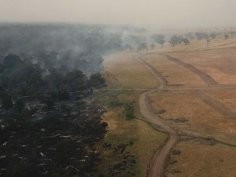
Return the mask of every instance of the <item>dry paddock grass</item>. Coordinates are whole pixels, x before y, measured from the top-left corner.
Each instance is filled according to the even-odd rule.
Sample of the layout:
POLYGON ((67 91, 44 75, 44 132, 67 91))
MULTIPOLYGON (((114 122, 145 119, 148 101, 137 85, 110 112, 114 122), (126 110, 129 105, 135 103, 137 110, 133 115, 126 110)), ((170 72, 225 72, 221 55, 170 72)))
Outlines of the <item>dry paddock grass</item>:
POLYGON ((137 56, 134 54, 126 52, 112 56, 109 56, 105 59, 104 64, 104 73, 105 77, 108 82, 109 86, 112 88, 126 88, 130 89, 135 88, 135 89, 139 88, 144 89, 156 88, 157 87, 159 83, 158 82, 155 78, 145 66, 137 60, 137 56))
MULTIPOLYGON (((115 144, 120 143, 126 143, 132 141, 133 145, 128 147, 127 151, 131 152, 133 154, 137 157, 137 164, 135 168, 136 176, 141 177, 147 176, 146 175, 147 166, 154 152, 162 145, 166 138, 166 135, 157 131, 144 121, 140 120, 139 107, 138 102, 140 91, 135 92, 131 91, 122 91, 110 90, 109 92, 112 92, 112 95, 115 95, 119 102, 135 101, 135 111, 136 119, 128 121, 124 118, 122 107, 108 108, 108 113, 104 117, 104 121, 108 123, 108 132, 106 136, 105 141, 115 144)), ((157 80, 145 66, 137 60, 136 55, 128 52, 124 52, 119 54, 110 56, 105 59, 104 64, 104 75, 108 84, 108 88, 127 89, 149 89, 158 87, 159 83, 157 80)), ((103 156, 104 160, 100 168, 104 170, 113 162, 119 160, 119 158, 117 159, 109 153, 104 152, 103 156)), ((108 96, 107 100, 111 101, 115 98, 112 96, 108 96)), ((109 93, 104 94, 109 95, 109 93)))
POLYGON ((236 160, 235 162, 236 157, 235 148, 233 148, 217 144, 212 146, 202 143, 195 141, 191 141, 187 142, 181 142, 174 148, 181 151, 180 155, 173 155, 172 153, 170 160, 173 164, 169 166, 167 170, 168 174, 167 177, 235 177, 236 171, 236 160))
POLYGON ((161 94, 157 93, 150 95, 151 102, 154 109, 157 114, 161 110, 166 110, 162 115, 161 113, 162 118, 166 120, 170 124, 180 130, 187 130, 197 132, 205 136, 210 136, 215 137, 220 140, 233 143, 236 143, 236 118, 234 119, 226 117, 219 112, 210 105, 201 100, 195 93, 191 92, 169 92, 161 94), (176 123, 173 119, 180 119, 183 118, 187 120, 187 122, 181 123, 176 123))
MULTIPOLYGON (((185 130, 197 132, 204 136, 211 136, 228 143, 236 144, 236 117, 228 117, 215 107, 207 102, 207 98, 202 99, 196 91, 168 91, 170 92, 155 93, 150 96, 151 103, 155 112, 158 113, 165 111, 161 114, 162 118, 171 126, 179 130, 185 130), (185 118, 187 122, 178 123, 172 120, 180 118, 185 118)), ((181 155, 171 155, 168 168, 166 172, 168 177, 236 177, 236 148, 220 144, 210 145, 197 138, 193 141, 182 141, 174 148, 181 151, 181 155)), ((214 78, 220 85, 236 85, 236 38, 227 40, 218 39, 211 43, 208 49, 200 46, 202 42, 197 42, 189 46, 181 46, 173 48, 169 48, 161 49, 162 52, 166 52, 170 55, 177 58, 182 61, 190 64, 214 78)), ((199 77, 185 68, 169 61, 163 56, 161 56, 154 52, 146 55, 146 59, 149 63, 154 65, 166 77, 170 84, 194 87, 204 86, 199 77)), ((236 113, 236 93, 235 89, 225 89, 206 90, 202 91, 217 102, 224 105, 224 107, 234 113, 236 113)))
POLYGON ((174 63, 167 60, 165 56, 160 55, 156 54, 147 54, 145 58, 146 61, 150 64, 154 66, 158 71, 162 73, 165 78, 167 79, 169 87, 170 86, 190 86, 194 87, 203 86, 205 85, 203 81, 197 76, 187 69, 174 63))
MULTIPOLYGON (((227 85, 232 84, 236 85, 236 62, 235 58, 236 54, 236 38, 227 40, 217 39, 211 42, 207 49, 204 41, 195 41, 189 46, 178 46, 173 48, 168 46, 161 49, 156 49, 145 54, 145 60, 153 66, 165 76, 168 81, 168 87, 202 87, 206 86, 204 82, 198 76, 187 69, 168 60, 163 56, 158 54, 158 52, 167 52, 168 54, 194 66, 198 69, 206 73, 216 80, 219 84, 223 84, 227 85)), ((167 123, 177 129, 198 132, 203 135, 209 135, 223 141, 236 144, 236 119, 228 118, 201 98, 195 91, 180 91, 176 92, 168 91, 170 92, 155 93, 150 96, 152 106, 156 113, 163 112, 160 114, 167 123), (172 119, 185 118, 188 122, 181 123, 177 123, 172 119)), ((181 155, 171 155, 170 162, 167 171, 167 177, 235 177, 236 171, 236 164, 235 160, 236 156, 236 148, 231 147, 218 144, 211 146, 199 140, 193 141, 182 141, 175 147, 181 151, 181 155)), ((121 108, 112 109, 105 115, 104 119, 109 125, 109 131, 105 140, 112 142, 125 142, 133 140, 135 144, 128 150, 137 155, 138 159, 136 173, 141 177, 145 176, 147 163, 155 149, 161 145, 166 137, 153 129, 147 124, 137 119, 130 121, 124 120, 121 108)), ((110 88, 155 88, 160 84, 145 67, 135 59, 135 54, 126 52, 109 57, 104 61, 104 74, 108 82, 110 88)), ((212 90, 208 91, 204 90, 204 93, 212 97, 223 104, 232 111, 236 111, 236 90, 212 90)), ((136 102, 136 116, 139 117, 138 110, 137 101, 139 93, 131 95, 120 95, 119 100, 129 100, 131 96, 136 102)), ((103 154, 108 160, 105 162, 113 161, 113 157, 108 154, 103 154)))
MULTIPOLYGON (((223 90, 216 90, 206 91, 207 94, 213 97, 224 104, 231 110, 234 112, 236 112, 236 90, 234 89, 230 90, 232 89, 227 90, 221 89, 223 90)), ((235 118, 236 120, 236 117, 235 118)))
POLYGON ((235 84, 236 84, 236 62, 235 58, 236 54, 236 48, 227 48, 225 49, 221 49, 211 50, 201 51, 185 52, 181 52, 171 53, 171 56, 175 57, 181 60, 182 61, 190 64, 201 70, 209 75, 214 79, 220 84, 230 85, 235 84))
MULTIPOLYGON (((146 123, 140 120, 134 119, 136 120, 128 121, 124 120, 121 110, 115 109, 110 111, 104 116, 104 121, 108 122, 109 126, 109 131, 104 141, 115 144, 120 143, 126 143, 132 141, 134 144, 128 147, 127 151, 128 151, 135 155, 137 159, 137 164, 134 170, 137 177, 145 177, 146 173, 147 166, 152 155, 157 149, 164 141, 166 137, 165 135, 160 133, 156 131, 146 123)), ((105 159, 104 167, 102 168, 107 168, 113 162, 115 157, 108 153, 104 153, 103 156, 105 159)))

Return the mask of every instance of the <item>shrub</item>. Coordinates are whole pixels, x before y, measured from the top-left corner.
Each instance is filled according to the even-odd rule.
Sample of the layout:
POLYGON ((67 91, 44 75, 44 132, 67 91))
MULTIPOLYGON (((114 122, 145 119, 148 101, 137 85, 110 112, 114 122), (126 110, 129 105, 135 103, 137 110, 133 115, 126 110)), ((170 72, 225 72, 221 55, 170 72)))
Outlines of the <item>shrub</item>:
POLYGON ((126 119, 126 120, 130 120, 135 118, 134 111, 134 103, 132 102, 128 102, 130 103, 125 103, 124 106, 124 115, 126 119))

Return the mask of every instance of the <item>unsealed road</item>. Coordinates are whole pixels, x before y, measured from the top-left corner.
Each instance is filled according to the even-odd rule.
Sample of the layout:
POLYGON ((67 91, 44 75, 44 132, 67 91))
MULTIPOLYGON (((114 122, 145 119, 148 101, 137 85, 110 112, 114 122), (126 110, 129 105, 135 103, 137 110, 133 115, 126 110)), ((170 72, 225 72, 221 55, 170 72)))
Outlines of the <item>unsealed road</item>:
POLYGON ((166 80, 156 69, 147 63, 146 63, 139 55, 138 60, 144 64, 160 82, 160 85, 158 89, 154 90, 150 90, 145 92, 140 95, 139 99, 140 111, 144 118, 149 122, 156 125, 169 135, 168 139, 164 145, 159 151, 154 154, 153 160, 150 164, 150 168, 148 172, 148 177, 163 177, 164 175, 164 169, 166 160, 171 150, 178 141, 179 137, 176 131, 163 122, 160 117, 159 117, 155 114, 151 108, 150 103, 148 98, 149 94, 150 94, 158 90, 162 90, 166 88, 167 81, 166 80))
POLYGON ((194 66, 188 63, 186 63, 177 58, 171 57, 173 56, 165 55, 168 60, 173 62, 184 67, 188 69, 200 77, 207 85, 208 86, 213 86, 218 84, 211 76, 202 71, 198 69, 194 66))
POLYGON ((159 127, 169 135, 168 141, 166 143, 161 149, 160 151, 156 152, 153 158, 153 162, 151 162, 149 171, 148 172, 148 177, 163 177, 164 169, 166 160, 169 153, 172 148, 177 142, 179 138, 178 139, 178 135, 175 130, 174 130, 170 127, 161 121, 161 119, 157 116, 155 114, 152 110, 150 104, 148 100, 148 94, 149 94, 154 91, 148 91, 140 95, 139 99, 140 111, 143 116, 151 123, 156 125, 159 127))

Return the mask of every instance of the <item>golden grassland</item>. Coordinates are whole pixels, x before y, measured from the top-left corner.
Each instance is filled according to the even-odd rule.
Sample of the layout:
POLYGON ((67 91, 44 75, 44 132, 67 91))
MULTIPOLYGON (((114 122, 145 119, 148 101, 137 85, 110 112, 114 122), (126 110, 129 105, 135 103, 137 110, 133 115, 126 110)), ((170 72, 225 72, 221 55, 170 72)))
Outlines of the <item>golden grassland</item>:
POLYGON ((236 164, 235 160, 236 156, 235 149, 230 147, 218 144, 214 145, 207 145, 202 142, 200 143, 196 141, 190 141, 186 142, 182 142, 177 145, 175 149, 179 150, 181 153, 178 155, 171 155, 170 160, 173 164, 169 165, 167 172, 167 177, 234 177, 236 173, 236 167, 235 169, 236 164))
MULTIPOLYGON (((128 143, 132 141, 133 145, 128 147, 127 151, 131 152, 131 154, 135 155, 137 161, 137 165, 136 165, 134 170, 137 177, 142 177, 146 175, 147 166, 151 157, 155 151, 163 142, 166 137, 162 134, 154 130, 146 123, 141 120, 136 119, 136 120, 129 121, 127 122, 122 115, 122 111, 115 109, 108 112, 104 117, 104 121, 108 122, 110 128, 106 137, 105 141, 112 144, 123 143, 128 143)), ((105 159, 107 163, 104 164, 106 169, 113 160, 114 156, 108 152, 104 154, 105 159)))
MULTIPOLYGON (((166 135, 155 130, 147 123, 143 121, 139 111, 139 106, 138 102, 140 91, 133 91, 111 90, 114 88, 123 89, 121 88, 134 89, 149 89, 158 87, 159 83, 146 67, 137 60, 136 56, 130 53, 123 53, 111 57, 105 60, 104 65, 104 75, 108 84, 108 90, 99 91, 97 94, 97 100, 108 108, 108 112, 104 116, 103 120, 108 123, 108 131, 106 136, 104 142, 109 143, 114 145, 119 144, 132 144, 126 148, 126 152, 129 152, 135 156, 137 164, 129 171, 134 172, 136 177, 142 177, 146 176, 147 167, 152 156, 157 149, 162 145, 166 138, 166 135), (124 110, 122 103, 129 103, 134 102, 135 118, 131 120, 126 120, 123 112, 124 110)), ((104 159, 99 168, 105 173, 110 166, 122 160, 120 155, 115 155, 110 151, 104 151, 102 157, 104 159)))
POLYGON ((207 94, 213 97, 224 104, 226 106, 231 110, 235 112, 236 114, 236 90, 232 89, 231 91, 231 89, 227 90, 221 89, 223 90, 216 90, 206 91, 207 94))
POLYGON ((195 94, 191 92, 176 92, 168 93, 169 92, 161 94, 155 93, 150 96, 151 102, 154 109, 157 114, 161 110, 166 110, 162 115, 161 113, 162 118, 168 121, 168 123, 180 130, 189 130, 197 132, 204 135, 211 136, 215 137, 223 141, 235 143, 236 129, 236 119, 229 118, 222 115, 216 110, 209 105, 204 102, 195 94), (173 120, 177 119, 181 119, 183 118, 187 120, 187 121, 183 123, 177 123, 173 120))
POLYGON ((190 71, 183 67, 175 64, 167 60, 165 56, 160 55, 156 54, 147 54, 145 58, 148 63, 155 67, 158 71, 162 73, 165 78, 167 79, 169 87, 170 86, 202 86, 206 85, 204 83, 199 77, 195 75, 190 71))
MULTIPOLYGON (((160 84, 145 66, 136 60, 136 55, 129 52, 125 52, 120 54, 109 56, 104 63, 104 75, 107 81, 109 90, 105 90, 97 92, 97 98, 99 102, 107 106, 108 111, 104 116, 104 121, 108 123, 108 132, 104 141, 114 144, 123 143, 128 143, 133 144, 127 147, 127 151, 136 156, 137 160, 136 166, 130 170, 134 171, 137 177, 145 177, 147 165, 153 153, 166 140, 166 135, 159 132, 154 129, 148 124, 139 119, 141 116, 139 113, 138 98, 141 91, 132 91, 112 90, 113 88, 144 89, 156 88, 160 84), (123 113, 124 109, 121 103, 134 102, 136 119, 126 121, 123 113)), ((167 60, 164 55, 159 55, 158 52, 163 52, 168 54, 194 66, 212 77, 220 84, 236 84, 236 61, 234 58, 236 54, 236 38, 230 38, 226 40, 218 38, 211 41, 207 48, 206 41, 191 41, 191 46, 180 45, 173 47, 167 45, 163 48, 158 48, 144 53, 145 59, 148 63, 155 67, 168 80, 168 87, 175 86, 179 86, 200 87, 205 86, 204 82, 195 74, 185 68, 167 60)), ((223 141, 231 143, 235 143, 236 131, 236 119, 229 119, 210 105, 205 102, 193 91, 177 91, 179 92, 167 91, 169 92, 154 93, 150 96, 151 104, 155 112, 161 115, 163 119, 168 124, 176 129, 198 132, 203 135, 211 136, 223 141), (179 118, 183 118, 187 120, 186 122, 175 122, 179 118)), ((226 146, 220 144, 210 145, 199 139, 192 141, 182 141, 175 147, 181 151, 181 155, 171 155, 169 165, 167 169, 167 177, 232 177, 236 174, 235 167, 236 149, 232 147, 226 146)), ((232 90, 225 90, 204 90, 204 92, 223 104, 232 111, 236 110, 234 94, 236 97, 236 92, 232 90)), ((121 159, 110 152, 104 151, 103 156, 104 160, 99 167, 104 171, 112 164, 121 159)))
MULTIPOLYGON (((178 130, 185 130, 197 132, 204 136, 211 136, 222 141, 234 144, 236 143, 236 118, 232 117, 230 118, 223 114, 213 106, 203 101, 195 91, 168 91, 170 92, 153 93, 150 98, 153 109, 157 113, 171 126, 178 130), (177 122, 173 120, 185 118, 187 122, 177 122)), ((181 151, 181 155, 171 155, 168 168, 166 172, 168 177, 234 177, 236 173, 236 165, 235 161, 236 153, 236 148, 220 144, 210 145, 199 138, 192 141, 181 141, 175 148, 181 151)), ((235 86, 236 82, 236 62, 235 58, 236 54, 236 38, 226 40, 217 39, 210 43, 208 48, 204 47, 203 41, 195 41, 189 46, 167 47, 159 50, 190 64, 214 78, 220 85, 230 85, 235 86)), ((146 59, 149 63, 154 65, 165 76, 170 84, 196 86, 202 86, 201 80, 194 78, 195 73, 191 73, 184 68, 168 61, 157 53, 152 52, 146 55, 146 59)), ((223 105, 232 112, 236 112, 236 91, 233 89, 222 89, 204 90, 203 92, 211 97, 216 101, 223 105)))
POLYGON ((236 84, 236 68, 235 70, 236 62, 235 58, 236 52, 235 48, 228 48, 224 49, 221 49, 205 51, 184 52, 172 53, 171 55, 178 58, 179 59, 194 66, 203 71, 209 75, 216 80, 219 84, 223 84, 228 85, 236 84))
POLYGON ((112 56, 106 58, 104 62, 104 75, 108 83, 111 88, 116 88, 147 89, 154 88, 158 85, 158 81, 155 78, 145 66, 137 60, 137 56, 134 54, 126 52, 112 56))

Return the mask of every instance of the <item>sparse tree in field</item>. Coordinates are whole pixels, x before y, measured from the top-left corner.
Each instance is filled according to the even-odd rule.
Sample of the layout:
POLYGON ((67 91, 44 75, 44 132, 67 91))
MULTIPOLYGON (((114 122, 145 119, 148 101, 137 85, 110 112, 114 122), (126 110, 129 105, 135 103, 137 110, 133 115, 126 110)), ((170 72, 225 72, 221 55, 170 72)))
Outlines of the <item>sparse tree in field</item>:
POLYGON ((216 36, 216 32, 215 34, 214 32, 210 34, 210 37, 213 39, 215 39, 217 35, 216 36))
POLYGON ((198 40, 206 40, 207 48, 210 42, 211 42, 211 38, 216 36, 212 35, 212 36, 206 33, 200 33, 198 32, 196 33, 195 34, 198 40))
POLYGON ((190 40, 187 38, 180 35, 179 36, 175 35, 171 37, 169 41, 170 44, 174 47, 174 46, 182 43, 186 45, 189 45, 190 44, 190 40))
POLYGON ((190 42, 187 38, 183 38, 182 40, 185 45, 189 45, 190 43, 190 42))
POLYGON ((159 44, 163 47, 163 46, 166 41, 165 40, 165 36, 161 34, 156 34, 152 36, 154 37, 153 38, 155 42, 159 44))
POLYGON ((176 35, 174 36, 172 36, 169 41, 169 42, 171 45, 173 47, 178 44, 178 39, 176 35))
POLYGON ((171 37, 169 41, 169 42, 171 45, 173 47, 177 45, 182 43, 183 41, 182 42, 183 38, 184 37, 175 35, 171 37))

